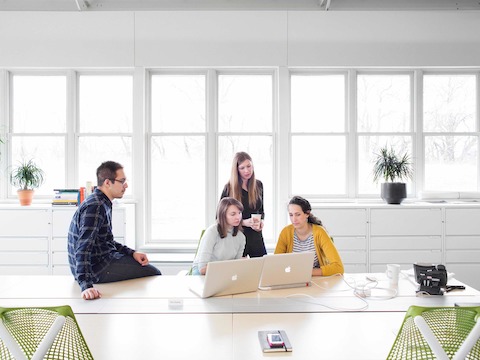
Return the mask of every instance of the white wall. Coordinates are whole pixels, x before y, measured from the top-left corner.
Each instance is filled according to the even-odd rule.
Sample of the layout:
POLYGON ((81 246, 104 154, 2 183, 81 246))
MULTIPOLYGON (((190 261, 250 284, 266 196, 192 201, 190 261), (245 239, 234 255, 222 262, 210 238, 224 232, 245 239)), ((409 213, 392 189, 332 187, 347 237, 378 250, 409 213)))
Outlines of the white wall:
POLYGON ((252 11, 166 11, 162 12, 0 12, 0 67, 121 67, 188 66, 434 66, 480 66, 480 11, 394 12, 360 12, 252 11))
POLYGON ((191 65, 202 66, 287 66, 287 12, 141 12, 135 14, 135 56, 136 66, 187 66, 191 65))
POLYGON ((0 66, 6 67, 133 67, 134 49, 134 25, 132 13, 94 13, 54 12, 0 12, 0 66))
POLYGON ((288 31, 289 35, 288 44, 289 66, 429 66, 480 66, 480 12, 441 11, 431 12, 394 12, 289 12, 288 31))

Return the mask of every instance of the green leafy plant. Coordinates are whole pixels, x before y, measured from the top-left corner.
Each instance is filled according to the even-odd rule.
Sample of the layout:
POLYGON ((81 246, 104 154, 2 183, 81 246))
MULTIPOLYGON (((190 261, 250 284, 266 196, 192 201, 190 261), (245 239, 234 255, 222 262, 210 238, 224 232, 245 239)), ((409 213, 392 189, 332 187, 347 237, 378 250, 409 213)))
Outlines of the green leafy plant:
POLYGON ((21 190, 32 190, 39 187, 43 184, 44 180, 44 173, 42 169, 37 166, 33 160, 24 160, 19 162, 19 165, 13 168, 10 175, 10 181, 12 185, 17 187, 21 190))
POLYGON ((411 179, 413 175, 412 166, 409 155, 406 153, 402 156, 397 155, 393 148, 388 149, 386 146, 380 149, 380 152, 375 154, 375 161, 373 169, 374 181, 377 183, 379 179, 383 179, 387 182, 395 182, 398 180, 411 179))

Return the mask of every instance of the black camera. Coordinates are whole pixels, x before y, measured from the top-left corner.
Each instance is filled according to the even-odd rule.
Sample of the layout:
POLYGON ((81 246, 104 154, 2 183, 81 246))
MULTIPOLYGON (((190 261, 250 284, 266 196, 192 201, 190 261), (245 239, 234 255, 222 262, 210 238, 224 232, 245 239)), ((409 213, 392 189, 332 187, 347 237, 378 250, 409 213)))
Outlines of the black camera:
POLYGON ((419 284, 419 288, 416 293, 426 293, 432 295, 443 295, 445 289, 447 285, 447 272, 445 266, 440 264, 436 265, 414 264, 414 270, 416 282, 419 284))

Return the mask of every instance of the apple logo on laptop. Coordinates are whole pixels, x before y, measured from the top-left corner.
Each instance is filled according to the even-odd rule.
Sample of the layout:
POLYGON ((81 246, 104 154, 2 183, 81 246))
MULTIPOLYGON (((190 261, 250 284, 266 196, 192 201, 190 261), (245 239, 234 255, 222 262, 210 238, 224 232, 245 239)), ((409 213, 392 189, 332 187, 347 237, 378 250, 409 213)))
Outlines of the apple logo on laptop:
POLYGON ((237 279, 237 275, 236 274, 232 276, 231 279, 232 281, 236 281, 237 279))
POLYGON ((289 266, 288 266, 285 268, 285 272, 288 273, 292 272, 291 271, 291 267, 289 266))

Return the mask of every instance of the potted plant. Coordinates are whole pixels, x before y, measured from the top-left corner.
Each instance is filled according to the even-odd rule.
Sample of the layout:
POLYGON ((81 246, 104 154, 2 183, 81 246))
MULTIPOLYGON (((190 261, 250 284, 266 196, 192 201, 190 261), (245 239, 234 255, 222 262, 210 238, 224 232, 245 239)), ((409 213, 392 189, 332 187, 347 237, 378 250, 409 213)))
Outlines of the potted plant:
POLYGON ((32 159, 25 161, 27 160, 20 161, 18 166, 14 167, 10 174, 10 181, 12 185, 18 187, 17 193, 21 205, 23 206, 30 205, 32 201, 33 197, 34 190, 42 185, 44 181, 44 174, 43 170, 38 167, 32 159))
POLYGON ((386 182, 381 184, 381 197, 389 204, 399 204, 407 197, 406 184, 402 180, 411 179, 413 174, 409 155, 406 153, 402 156, 397 155, 391 146, 389 150, 386 145, 385 147, 381 148, 379 153, 375 154, 373 173, 375 183, 381 178, 386 182))

